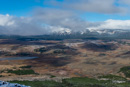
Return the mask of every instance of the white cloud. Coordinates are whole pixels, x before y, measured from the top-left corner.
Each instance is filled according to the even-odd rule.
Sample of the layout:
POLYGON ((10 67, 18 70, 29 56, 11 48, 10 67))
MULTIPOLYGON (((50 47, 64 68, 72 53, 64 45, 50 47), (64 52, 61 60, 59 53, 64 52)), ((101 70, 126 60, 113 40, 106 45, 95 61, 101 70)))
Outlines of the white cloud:
POLYGON ((8 13, 7 15, 0 15, 0 26, 10 26, 14 24, 14 20, 12 20, 12 15, 11 17, 8 13))
POLYGON ((2 15, 1 13, 0 18, 0 34, 4 34, 15 35, 36 35, 48 33, 46 30, 47 29, 43 27, 37 24, 38 23, 31 18, 17 17, 11 16, 7 14, 8 15, 2 15))
POLYGON ((101 23, 96 26, 93 26, 87 28, 89 29, 130 29, 130 20, 114 20, 110 19, 101 23))
POLYGON ((73 12, 67 10, 59 9, 48 9, 38 8, 40 9, 36 9, 34 12, 34 15, 33 16, 34 20, 37 20, 41 22, 42 23, 46 23, 47 25, 59 27, 59 26, 64 28, 68 28, 76 31, 77 30, 81 30, 85 29, 86 25, 88 24, 87 22, 80 19, 79 14, 77 14, 73 12))
MULTIPOLYGON (((77 20, 75 19, 78 19, 74 17, 77 17, 72 13, 68 11, 64 11, 55 9, 51 10, 53 9, 38 9, 33 13, 35 14, 31 17, 17 17, 11 16, 7 14, 8 15, 4 15, 0 14, 0 34, 17 35, 34 35, 49 34, 55 32, 66 32, 64 31, 70 32, 71 30, 69 29, 76 29, 76 27, 80 28, 81 30, 81 25, 79 25, 77 20)), ((79 22, 80 24, 80 21, 79 22)))
POLYGON ((31 17, 16 17, 8 15, 9 14, 5 15, 0 14, 0 34, 18 35, 34 35, 49 34, 53 32, 61 32, 68 31, 66 32, 77 31, 84 31, 88 28, 89 29, 130 29, 130 20, 112 20, 112 19, 104 21, 105 22, 94 22, 94 23, 83 20, 79 17, 79 14, 74 13, 69 10, 57 9, 48 9, 38 8, 40 9, 36 9, 33 13, 33 16, 31 17))

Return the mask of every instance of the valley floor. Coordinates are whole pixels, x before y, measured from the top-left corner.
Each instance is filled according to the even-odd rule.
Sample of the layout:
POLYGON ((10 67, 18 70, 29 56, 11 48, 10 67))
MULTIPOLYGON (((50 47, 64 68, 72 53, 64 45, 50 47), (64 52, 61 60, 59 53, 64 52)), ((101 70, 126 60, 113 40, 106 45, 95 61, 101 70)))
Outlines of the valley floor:
MULTIPOLYGON (((11 58, 16 57, 14 58, 21 57, 37 57, 37 58, 25 60, 26 59, 20 60, 1 60, 0 63, 0 80, 9 81, 13 81, 15 80, 22 81, 26 80, 31 81, 39 81, 52 80, 60 82, 64 79, 75 77, 86 77, 100 79, 97 77, 101 76, 106 75, 112 75, 121 76, 122 78, 126 78, 129 82, 130 78, 130 70, 125 68, 126 71, 120 71, 121 68, 126 66, 130 66, 130 40, 115 40, 111 41, 97 40, 73 40, 53 41, 46 40, 36 41, 23 41, 11 40, 13 41, 7 40, 0 40, 0 59, 7 58, 11 58)), ((126 83, 127 85, 127 80, 126 83)), ((128 87, 130 86, 125 86, 128 87)))

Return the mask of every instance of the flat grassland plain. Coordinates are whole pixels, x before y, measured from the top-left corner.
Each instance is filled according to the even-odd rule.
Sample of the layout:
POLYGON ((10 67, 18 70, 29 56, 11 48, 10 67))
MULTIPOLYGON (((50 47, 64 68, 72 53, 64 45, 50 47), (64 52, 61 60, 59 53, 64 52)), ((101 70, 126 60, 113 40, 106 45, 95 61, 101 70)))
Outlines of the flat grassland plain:
POLYGON ((39 40, 35 41, 31 40, 21 41, 23 40, 9 39, 0 39, 0 80, 7 81, 15 82, 23 84, 32 86, 33 87, 87 87, 130 87, 130 81, 129 83, 130 77, 130 40, 124 40, 126 39, 118 40, 83 40, 79 39, 65 40, 39 40), (26 57, 32 57, 32 59, 23 59, 26 57), (20 58, 21 59, 17 59, 15 58, 20 58))

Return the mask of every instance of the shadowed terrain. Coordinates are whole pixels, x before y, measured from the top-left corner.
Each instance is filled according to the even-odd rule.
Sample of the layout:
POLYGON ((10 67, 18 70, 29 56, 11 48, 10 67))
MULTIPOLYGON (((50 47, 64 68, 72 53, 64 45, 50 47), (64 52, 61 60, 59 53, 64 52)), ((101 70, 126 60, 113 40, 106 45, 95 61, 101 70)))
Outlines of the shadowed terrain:
POLYGON ((106 51, 115 50, 118 48, 115 44, 109 43, 85 43, 83 47, 83 48, 87 48, 85 49, 89 50, 102 52, 106 51))

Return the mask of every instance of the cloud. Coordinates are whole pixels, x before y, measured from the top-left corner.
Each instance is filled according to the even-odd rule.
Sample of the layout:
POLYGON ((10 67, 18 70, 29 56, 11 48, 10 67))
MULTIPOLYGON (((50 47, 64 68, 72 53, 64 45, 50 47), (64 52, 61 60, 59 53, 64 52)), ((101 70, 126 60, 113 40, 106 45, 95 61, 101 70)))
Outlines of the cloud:
POLYGON ((58 31, 56 32, 63 31, 71 31, 71 30, 73 31, 84 30, 87 24, 86 25, 86 21, 82 21, 78 16, 78 15, 70 11, 66 10, 54 9, 50 9, 38 8, 34 10, 32 14, 33 14, 32 17, 18 17, 10 16, 9 14, 5 15, 0 15, 0 30, 1 30, 0 34, 17 35, 35 35, 48 34, 58 31))
POLYGON ((114 20, 110 19, 108 20, 98 24, 97 26, 93 26, 87 28, 89 29, 130 29, 130 20, 114 20))
POLYGON ((40 12, 36 11, 36 15, 35 13, 32 17, 17 17, 11 16, 7 14, 8 15, 0 15, 0 34, 13 35, 39 35, 48 34, 56 32, 67 32, 69 33, 75 31, 73 32, 78 32, 78 31, 82 32, 86 30, 87 29, 130 29, 130 20, 114 20, 110 19, 103 22, 89 22, 82 20, 72 13, 70 13, 67 11, 57 10, 55 11, 51 9, 51 10, 40 9, 40 12), (59 17, 56 16, 60 15, 59 16, 59 17), (52 12, 53 14, 50 13, 52 12), (68 13, 70 14, 65 14, 68 13))
POLYGON ((37 8, 39 9, 35 9, 34 13, 33 18, 36 18, 33 20, 37 20, 41 22, 42 23, 44 23, 50 26, 62 27, 72 29, 74 31, 85 29, 86 25, 88 24, 87 22, 82 20, 79 16, 79 14, 66 10, 60 9, 51 9, 37 8))
POLYGON ((46 23, 58 24, 63 21, 67 19, 68 18, 73 18, 77 15, 76 14, 72 12, 67 10, 53 9, 45 8, 47 9, 43 8, 38 8, 34 10, 33 13, 33 17, 37 19, 45 22, 46 23))
POLYGON ((45 27, 40 27, 42 26, 38 25, 36 21, 32 21, 34 20, 31 18, 17 17, 11 16, 7 14, 8 15, 0 15, 0 32, 1 30, 0 34, 16 35, 36 35, 48 33, 47 32, 45 27))
POLYGON ((0 15, 0 26, 9 26, 14 24, 14 21, 12 20, 12 16, 9 16, 8 14, 6 15, 0 15))
POLYGON ((122 14, 126 13, 128 9, 122 6, 118 6, 115 4, 120 4, 116 1, 118 0, 75 0, 77 1, 73 0, 65 0, 62 2, 58 2, 60 1, 54 0, 50 1, 46 0, 46 3, 50 4, 50 3, 55 6, 57 6, 61 8, 61 7, 65 9, 73 10, 82 12, 93 12, 97 13, 112 14, 122 14))
POLYGON ((121 4, 130 5, 130 0, 119 0, 118 2, 121 4))
POLYGON ((61 32, 68 31, 66 32, 75 31, 82 31, 86 29, 86 25, 87 27, 90 23, 83 20, 79 17, 79 14, 74 14, 76 13, 66 10, 58 9, 36 8, 32 13, 32 17, 17 17, 11 16, 7 14, 8 15, 0 15, 0 30, 1 30, 0 34, 18 35, 34 35, 49 34, 55 32, 61 32))

